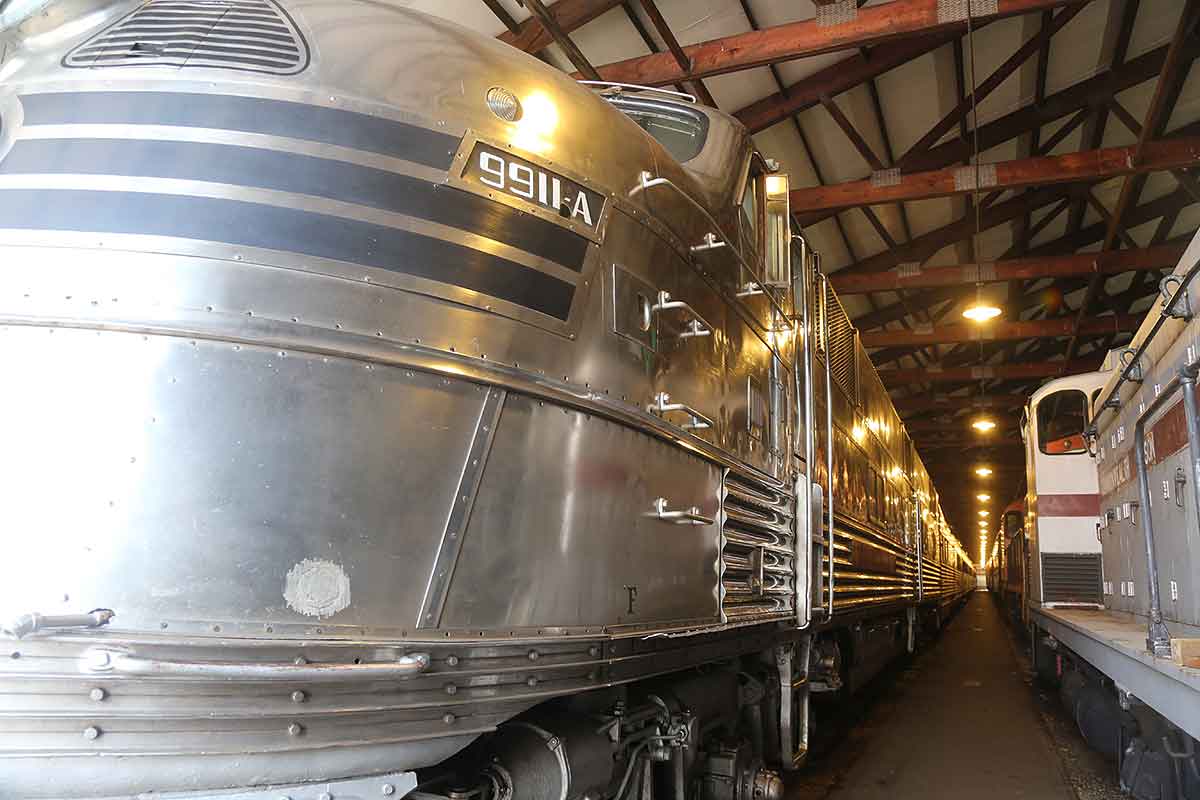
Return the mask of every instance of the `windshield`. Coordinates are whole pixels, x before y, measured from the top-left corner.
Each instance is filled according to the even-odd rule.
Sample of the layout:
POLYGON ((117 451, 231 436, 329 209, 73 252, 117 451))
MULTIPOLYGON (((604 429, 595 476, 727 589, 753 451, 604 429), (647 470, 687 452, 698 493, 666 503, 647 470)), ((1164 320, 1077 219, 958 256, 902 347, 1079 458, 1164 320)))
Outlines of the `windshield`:
POLYGON ((708 121, 706 116, 693 110, 674 104, 624 96, 609 97, 610 102, 624 113, 654 138, 680 163, 690 160, 702 151, 707 135, 708 121))
POLYGON ((1050 455, 1086 453, 1086 448, 1083 435, 1087 422, 1087 396, 1081 391, 1074 388, 1055 392, 1042 398, 1038 403, 1037 412, 1038 435, 1041 452, 1050 455))

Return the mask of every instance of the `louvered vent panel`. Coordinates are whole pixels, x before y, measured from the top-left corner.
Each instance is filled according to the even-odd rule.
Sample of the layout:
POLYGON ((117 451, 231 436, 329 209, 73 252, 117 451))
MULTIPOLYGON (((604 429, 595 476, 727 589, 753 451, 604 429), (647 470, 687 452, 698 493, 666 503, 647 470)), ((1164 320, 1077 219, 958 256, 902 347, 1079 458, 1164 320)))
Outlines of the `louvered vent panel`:
POLYGON ((1043 603, 1079 603, 1100 604, 1102 600, 1102 570, 1100 554, 1077 554, 1043 553, 1042 561, 1043 603))
POLYGON ((303 38, 285 11, 269 0, 150 0, 116 24, 73 50, 64 61, 67 67, 89 68, 123 66, 161 66, 222 68, 277 74, 296 74, 308 65, 308 50, 303 38))
POLYGON ((760 481, 731 471, 725 477, 723 502, 722 607, 725 618, 732 622, 784 617, 794 614, 794 572, 793 497, 760 481))
POLYGON ((826 299, 826 317, 828 328, 830 366, 834 382, 841 387, 853 403, 857 397, 857 378, 855 364, 855 336, 853 326, 831 287, 828 287, 826 299))

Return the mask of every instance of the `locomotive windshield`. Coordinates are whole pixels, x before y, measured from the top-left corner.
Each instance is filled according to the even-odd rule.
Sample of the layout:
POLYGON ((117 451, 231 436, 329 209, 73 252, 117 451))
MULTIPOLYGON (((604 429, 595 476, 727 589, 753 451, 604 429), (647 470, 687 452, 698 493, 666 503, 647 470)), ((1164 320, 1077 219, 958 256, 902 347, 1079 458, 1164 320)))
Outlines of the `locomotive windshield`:
POLYGON ((700 153, 704 146, 708 130, 708 119, 704 115, 676 105, 623 96, 609 97, 612 103, 660 143, 680 163, 686 162, 700 153))
POLYGON ((1071 389, 1059 391, 1042 398, 1038 404, 1037 413, 1038 437, 1041 452, 1051 455, 1083 453, 1086 449, 1083 437, 1087 422, 1087 397, 1082 391, 1071 389))

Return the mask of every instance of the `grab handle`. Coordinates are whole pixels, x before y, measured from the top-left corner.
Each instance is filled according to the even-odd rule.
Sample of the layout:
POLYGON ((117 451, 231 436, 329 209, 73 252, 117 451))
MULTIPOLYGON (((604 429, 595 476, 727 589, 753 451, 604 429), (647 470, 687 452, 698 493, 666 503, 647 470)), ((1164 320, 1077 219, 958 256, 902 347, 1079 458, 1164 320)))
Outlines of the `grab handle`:
POLYGON ((650 309, 652 313, 657 313, 670 310, 683 310, 690 318, 683 332, 679 334, 679 338, 691 338, 708 336, 712 334, 712 326, 693 308, 686 302, 672 299, 670 294, 665 291, 659 291, 657 301, 650 309))
POLYGON ((91 672, 125 675, 222 680, 327 682, 349 680, 400 680, 416 677, 430 666, 430 656, 425 653, 414 653, 402 656, 392 662, 355 664, 311 664, 299 658, 296 663, 266 663, 235 661, 187 661, 146 658, 120 651, 100 649, 88 652, 84 659, 84 669, 91 672))
POLYGON ((689 430, 709 429, 713 427, 713 421, 697 410, 683 403, 672 403, 668 394, 664 392, 656 395, 653 403, 648 406, 648 411, 662 416, 670 412, 683 412, 690 417, 689 421, 679 427, 689 430))
POLYGON ((44 630, 74 628, 97 628, 106 625, 116 616, 111 609, 96 609, 88 613, 63 615, 45 615, 35 612, 23 615, 0 627, 0 631, 19 639, 28 634, 44 630))
POLYGON ((653 500, 653 509, 644 515, 675 524, 698 525, 710 525, 716 522, 714 518, 703 515, 699 507, 693 506, 683 510, 670 510, 668 505, 669 501, 665 498, 659 498, 653 500))

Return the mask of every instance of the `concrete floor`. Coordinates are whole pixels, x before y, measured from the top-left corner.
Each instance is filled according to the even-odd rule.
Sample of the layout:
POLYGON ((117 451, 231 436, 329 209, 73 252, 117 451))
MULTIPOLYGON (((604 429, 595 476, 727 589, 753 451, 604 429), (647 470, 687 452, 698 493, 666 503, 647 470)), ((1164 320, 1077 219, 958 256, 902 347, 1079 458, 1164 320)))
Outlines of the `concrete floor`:
POLYGON ((1074 800, 1109 796, 1111 768, 1084 747, 1072 725, 1055 725, 1057 697, 1044 695, 1032 687, 1027 668, 992 598, 983 591, 975 592, 933 645, 916 657, 902 674, 883 677, 874 691, 879 697, 860 710, 861 715, 826 755, 815 757, 811 766, 789 781, 788 800, 928 800, 932 798, 969 798, 973 800, 1074 800))

